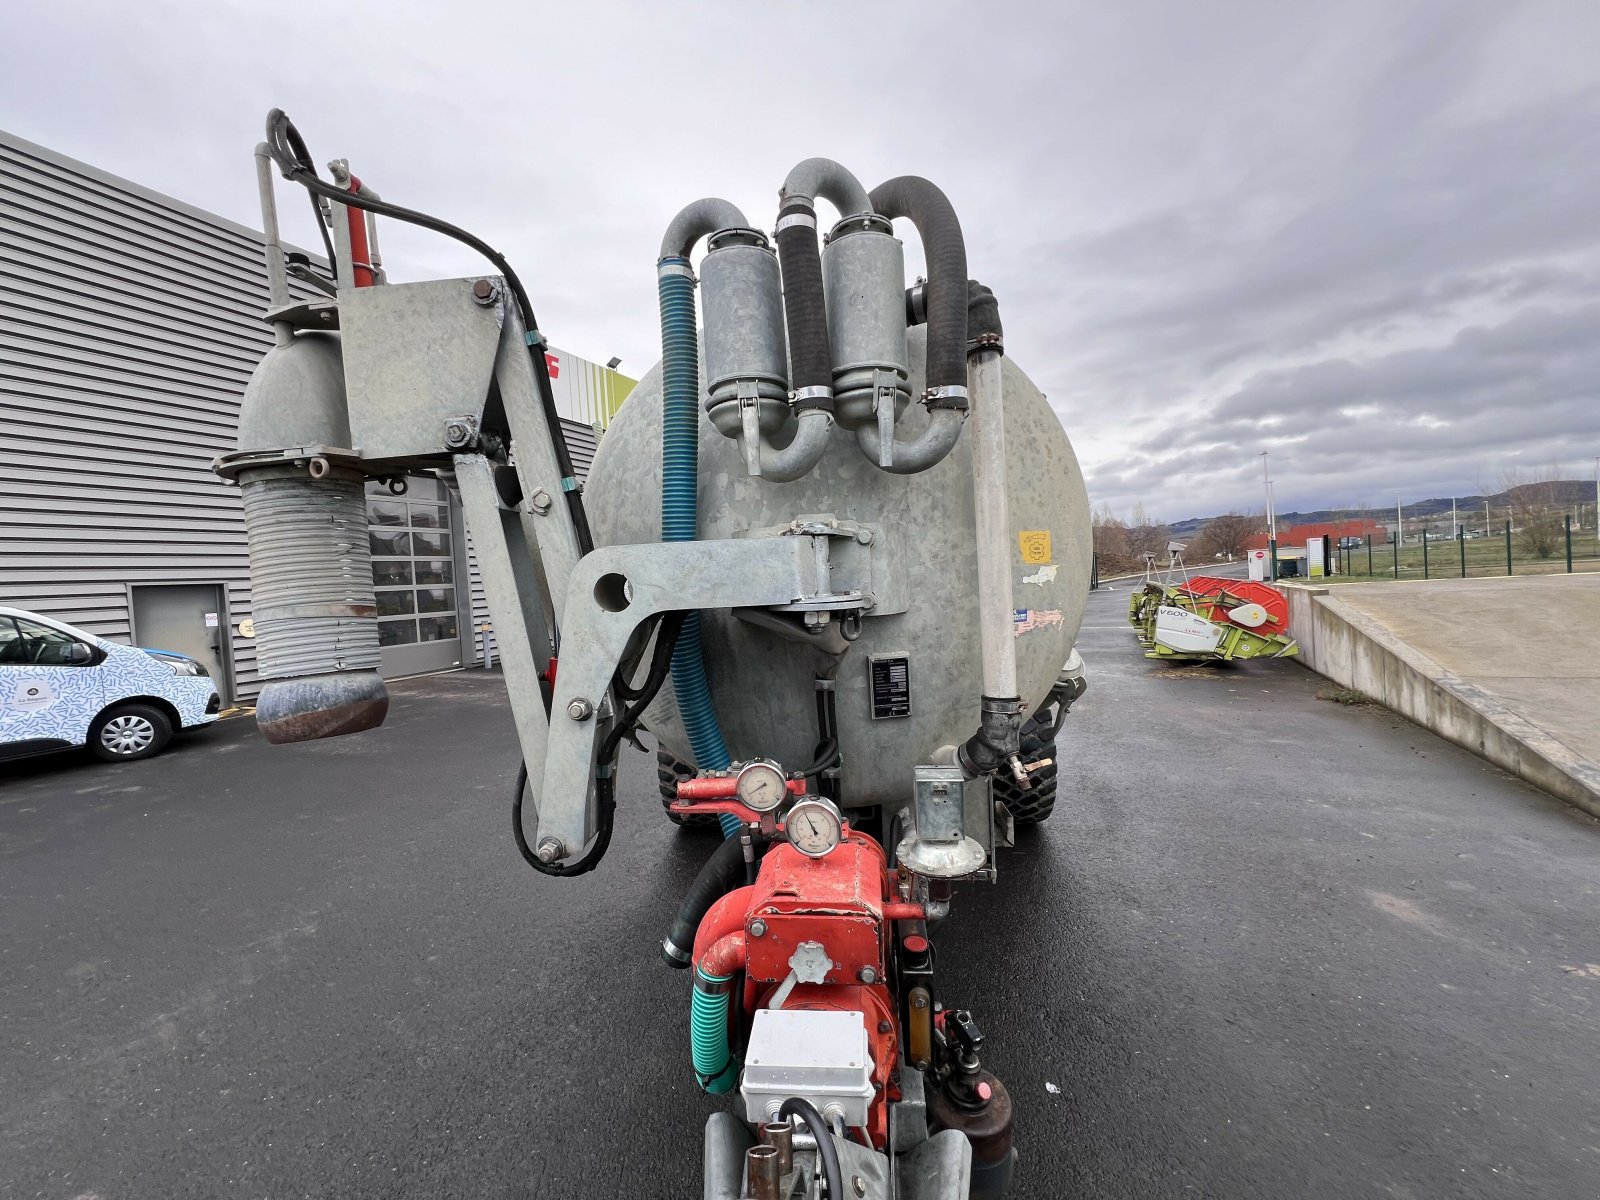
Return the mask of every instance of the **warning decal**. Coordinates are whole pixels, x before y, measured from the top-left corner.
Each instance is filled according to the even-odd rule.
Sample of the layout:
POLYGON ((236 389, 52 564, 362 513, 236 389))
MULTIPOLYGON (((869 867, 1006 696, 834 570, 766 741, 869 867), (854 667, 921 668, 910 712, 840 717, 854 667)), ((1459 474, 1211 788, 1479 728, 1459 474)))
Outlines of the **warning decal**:
POLYGON ((1018 538, 1022 561, 1027 564, 1040 565, 1052 562, 1051 541, 1051 534, 1049 530, 1025 530, 1019 532, 1018 538))

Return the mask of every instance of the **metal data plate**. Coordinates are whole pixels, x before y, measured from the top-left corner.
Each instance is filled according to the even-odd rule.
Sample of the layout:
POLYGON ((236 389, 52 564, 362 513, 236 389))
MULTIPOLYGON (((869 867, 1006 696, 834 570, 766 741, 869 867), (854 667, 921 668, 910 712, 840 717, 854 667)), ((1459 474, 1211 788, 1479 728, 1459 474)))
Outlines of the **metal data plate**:
POLYGON ((897 653, 868 655, 870 695, 870 715, 873 720, 909 717, 912 711, 909 676, 909 654, 897 653))

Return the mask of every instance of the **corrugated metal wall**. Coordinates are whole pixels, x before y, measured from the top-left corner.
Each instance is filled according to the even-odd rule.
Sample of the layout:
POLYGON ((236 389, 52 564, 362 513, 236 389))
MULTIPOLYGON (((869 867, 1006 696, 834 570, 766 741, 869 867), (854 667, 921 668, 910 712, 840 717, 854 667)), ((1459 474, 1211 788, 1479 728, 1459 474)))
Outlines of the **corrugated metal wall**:
MULTIPOLYGON (((253 641, 237 631, 251 611, 246 546, 238 492, 211 474, 211 459, 234 447, 240 400, 251 371, 272 340, 260 316, 268 295, 259 233, 0 132, 0 602, 39 611, 116 641, 131 642, 131 584, 221 584, 227 592, 237 695, 246 700, 258 691, 253 641)), ((463 629, 463 661, 482 662, 477 629, 490 619, 468 539, 472 629, 463 629)), ((592 426, 563 418, 578 477, 586 478, 597 440, 592 426)), ((311 294, 292 280, 296 295, 311 294)))
POLYGON ((250 610, 245 541, 237 492, 210 473, 212 457, 233 447, 241 392, 272 336, 259 317, 268 295, 260 237, 249 230, 0 132, 0 463, 0 601, 34 609, 115 640, 130 641, 129 585, 141 583, 224 584, 234 628, 232 648, 240 694, 255 692, 254 645, 236 631, 250 610))

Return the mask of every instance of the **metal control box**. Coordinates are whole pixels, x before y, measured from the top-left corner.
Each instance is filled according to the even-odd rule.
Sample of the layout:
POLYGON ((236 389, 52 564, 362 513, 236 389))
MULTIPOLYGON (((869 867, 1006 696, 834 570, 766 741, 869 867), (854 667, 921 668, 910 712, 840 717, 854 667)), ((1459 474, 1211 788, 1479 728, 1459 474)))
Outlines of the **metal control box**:
POLYGON ((873 1067, 864 1015, 858 1012, 830 1010, 791 1010, 759 1009, 754 1016, 741 1084, 746 1119, 754 1123, 774 1120, 781 1104, 792 1096, 807 1100, 825 1115, 841 1111, 845 1125, 857 1129, 868 1125, 868 1110, 875 1093, 871 1078, 873 1067))

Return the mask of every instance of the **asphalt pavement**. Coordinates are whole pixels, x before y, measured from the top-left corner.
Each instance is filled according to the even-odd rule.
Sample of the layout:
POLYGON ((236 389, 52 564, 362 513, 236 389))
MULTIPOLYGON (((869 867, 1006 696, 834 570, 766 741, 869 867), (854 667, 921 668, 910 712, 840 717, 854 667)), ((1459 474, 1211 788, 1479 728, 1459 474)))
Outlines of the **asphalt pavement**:
MULTIPOLYGON (((699 1128, 718 1102, 699 1096, 687 1063, 687 978, 660 964, 657 944, 709 841, 663 821, 647 756, 627 751, 616 840, 602 869, 577 881, 537 878, 520 863, 510 837, 508 799, 517 758, 499 677, 475 671, 396 683, 389 723, 366 736, 269 748, 246 719, 227 722, 146 763, 114 767, 74 756, 0 767, 0 1197, 699 1197, 699 1128)), ((964 889, 939 940, 943 995, 974 1007, 1019 1110, 1020 1197, 1600 1197, 1600 825, 1384 711, 1318 700, 1319 680, 1291 662, 1176 669, 1143 660, 1123 620, 1127 584, 1092 596, 1082 642, 1092 686, 1065 726, 1063 795, 1054 818, 1004 859, 998 885, 964 889)))

